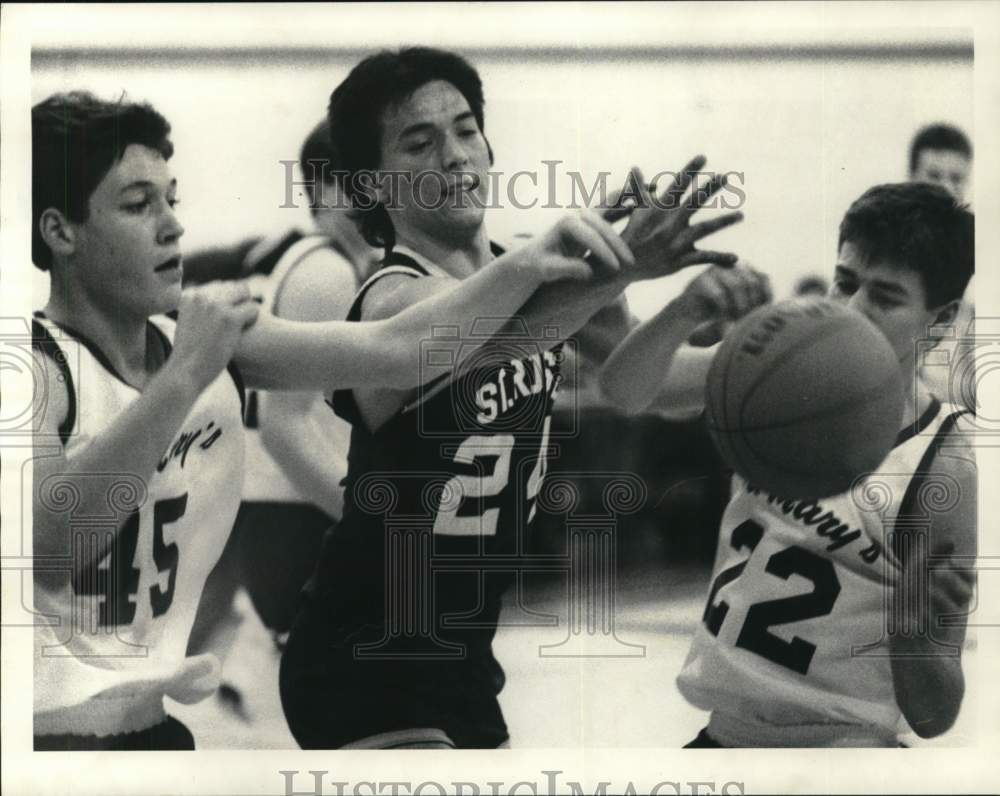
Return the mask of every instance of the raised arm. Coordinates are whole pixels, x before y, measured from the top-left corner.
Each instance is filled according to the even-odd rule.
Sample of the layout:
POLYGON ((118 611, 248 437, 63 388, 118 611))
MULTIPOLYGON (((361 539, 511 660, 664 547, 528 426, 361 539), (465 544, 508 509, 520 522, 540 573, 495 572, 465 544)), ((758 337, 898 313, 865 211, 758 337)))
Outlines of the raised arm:
MULTIPOLYGON (((255 319, 258 310, 244 286, 220 283, 184 291, 173 351, 165 363, 143 388, 140 396, 110 425, 84 445, 73 448, 68 455, 62 448, 49 457, 35 459, 34 470, 34 556, 65 556, 72 550, 66 513, 53 511, 38 489, 48 476, 56 476, 74 486, 80 495, 79 513, 97 517, 107 513, 107 493, 120 474, 148 479, 201 392, 225 369, 244 327, 255 319)), ((43 348, 34 352, 47 379, 49 401, 39 407, 42 433, 55 437, 69 410, 69 395, 53 359, 43 348)), ((91 550, 73 562, 74 574, 78 574, 105 557, 107 545, 91 550)), ((46 573, 38 567, 39 583, 45 585, 60 573, 46 573)))
POLYGON ((540 238, 491 262, 473 275, 383 321, 357 323, 337 322, 305 324, 265 316, 245 334, 236 359, 248 385, 269 389, 347 389, 366 387, 412 388, 452 369, 475 348, 477 324, 481 319, 513 316, 539 286, 550 282, 584 282, 583 290, 591 289, 597 273, 603 276, 634 265, 632 253, 607 223, 589 215, 568 216, 540 238), (435 340, 435 352, 452 348, 453 358, 449 364, 421 363, 422 345, 443 325, 457 332, 452 340, 435 340))
POLYGON ((607 360, 599 375, 599 384, 602 392, 611 404, 632 415, 656 406, 672 412, 701 410, 708 371, 717 348, 697 348, 685 344, 693 330, 707 321, 719 318, 729 320, 737 319, 772 298, 769 279, 745 264, 730 268, 712 267, 690 282, 681 295, 669 303, 652 318, 636 327, 607 360))
POLYGON ((889 639, 894 687, 897 703, 910 726, 920 737, 929 738, 942 734, 954 724, 964 696, 964 680, 961 657, 967 624, 967 616, 974 586, 974 564, 977 548, 977 472, 972 449, 966 445, 939 450, 925 479, 930 488, 941 487, 942 495, 955 497, 955 501, 945 513, 933 513, 933 505, 925 508, 932 513, 929 528, 908 530, 912 543, 906 546, 909 553, 889 604, 895 614, 889 639), (928 533, 924 544, 919 544, 914 534, 928 533))

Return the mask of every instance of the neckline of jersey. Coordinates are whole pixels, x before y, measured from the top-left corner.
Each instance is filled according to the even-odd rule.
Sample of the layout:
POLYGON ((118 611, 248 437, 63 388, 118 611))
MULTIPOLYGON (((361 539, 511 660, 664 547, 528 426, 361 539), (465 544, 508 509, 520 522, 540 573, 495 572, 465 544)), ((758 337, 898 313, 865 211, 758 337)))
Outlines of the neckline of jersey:
POLYGON ((937 397, 932 396, 931 401, 927 408, 915 422, 901 430, 897 436, 894 448, 898 447, 924 431, 937 416, 941 409, 941 403, 937 397))
MULTIPOLYGON (((104 352, 88 337, 74 328, 50 318, 42 311, 38 310, 33 313, 34 317, 48 321, 70 336, 77 340, 86 347, 102 367, 117 380, 127 387, 139 393, 142 391, 129 382, 118 372, 104 352)), ((172 351, 171 343, 161 329, 151 321, 147 319, 147 336, 151 328, 163 347, 164 362, 172 351)))

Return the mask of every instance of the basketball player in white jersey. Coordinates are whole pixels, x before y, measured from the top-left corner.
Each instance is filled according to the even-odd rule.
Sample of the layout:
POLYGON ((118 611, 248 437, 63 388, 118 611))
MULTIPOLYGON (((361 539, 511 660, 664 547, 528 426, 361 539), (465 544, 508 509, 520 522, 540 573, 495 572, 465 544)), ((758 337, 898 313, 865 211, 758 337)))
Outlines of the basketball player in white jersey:
MULTIPOLYGON (((935 395, 919 380, 918 342, 926 341, 928 326, 952 321, 974 267, 974 219, 945 190, 924 183, 872 187, 850 207, 840 226, 838 259, 829 296, 864 314, 885 334, 896 354, 906 387, 904 417, 895 446, 877 470, 856 483, 850 492, 825 499, 792 501, 763 491, 735 475, 732 498, 723 517, 710 595, 677 686, 693 705, 712 712, 707 727, 689 746, 896 746, 909 730, 926 739, 942 734, 955 722, 964 694, 961 654, 974 579, 968 570, 976 553, 976 472, 973 454, 962 434, 964 410, 935 395)), ((702 399, 711 353, 677 349, 689 326, 714 314, 737 315, 766 297, 760 277, 736 268, 731 273, 706 272, 672 308, 643 325, 614 353, 602 375, 602 387, 625 407, 637 410, 663 386, 674 401, 696 404, 702 399)))
MULTIPOLYGON (((444 373, 422 362, 420 340, 429 338, 435 323, 455 324, 466 335, 477 317, 515 312, 546 280, 592 278, 595 268, 610 274, 633 259, 622 240, 600 218, 572 217, 518 251, 496 261, 455 290, 441 293, 384 323, 298 323, 261 316, 245 285, 210 285, 182 292, 180 238, 184 231, 174 213, 178 189, 167 162, 172 153, 167 121, 148 105, 102 101, 83 91, 53 96, 33 108, 33 262, 51 275, 51 298, 34 323, 34 349, 39 377, 34 475, 35 606, 42 620, 35 632, 34 735, 38 750, 193 748, 190 732, 165 714, 164 696, 191 703, 213 691, 218 665, 211 656, 185 658, 188 637, 203 585, 230 532, 243 481, 242 391, 233 358, 253 387, 321 390, 328 386, 409 385, 444 373), (180 309, 177 324, 159 315, 180 309)), ((457 362, 476 346, 466 343, 452 349, 457 362)))

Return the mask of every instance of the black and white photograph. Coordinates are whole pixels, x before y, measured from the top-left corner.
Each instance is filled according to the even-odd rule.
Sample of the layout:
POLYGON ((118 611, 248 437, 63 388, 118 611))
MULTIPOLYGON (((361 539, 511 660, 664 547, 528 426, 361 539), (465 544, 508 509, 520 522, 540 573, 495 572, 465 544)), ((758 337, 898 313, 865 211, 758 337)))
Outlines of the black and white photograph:
POLYGON ((995 755, 1000 735, 1000 554, 992 474, 1000 459, 991 375, 999 358, 1000 156, 1000 3, 461 3, 3 4, 0 31, 0 490, 2 494, 3 788, 11 794, 668 794, 997 792, 995 755))

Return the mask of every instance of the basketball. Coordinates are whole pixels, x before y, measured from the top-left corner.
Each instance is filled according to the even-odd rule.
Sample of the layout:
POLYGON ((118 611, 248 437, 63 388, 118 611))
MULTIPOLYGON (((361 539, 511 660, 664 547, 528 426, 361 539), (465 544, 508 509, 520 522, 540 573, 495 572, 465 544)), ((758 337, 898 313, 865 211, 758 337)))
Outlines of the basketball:
POLYGON ((707 382, 706 417, 711 436, 723 459, 752 485, 786 499, 829 497, 847 491, 857 476, 875 470, 891 450, 900 428, 903 405, 903 385, 899 367, 889 341, 863 315, 826 299, 795 299, 760 308, 747 316, 729 333, 712 362, 707 382))

